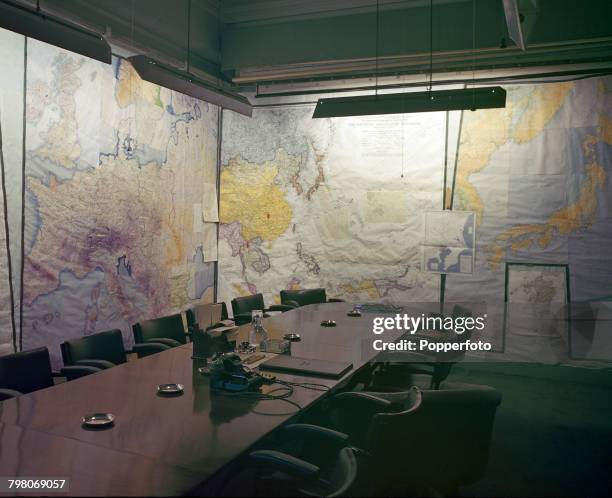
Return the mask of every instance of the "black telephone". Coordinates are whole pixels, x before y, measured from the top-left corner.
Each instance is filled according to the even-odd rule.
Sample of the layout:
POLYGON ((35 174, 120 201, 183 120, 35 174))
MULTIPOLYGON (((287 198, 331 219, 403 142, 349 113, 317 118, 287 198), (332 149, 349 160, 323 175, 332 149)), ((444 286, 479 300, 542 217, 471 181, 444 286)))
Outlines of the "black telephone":
POLYGON ((233 392, 250 391, 256 390, 263 384, 264 380, 261 376, 246 369, 243 365, 239 355, 235 353, 218 354, 214 357, 210 366, 211 388, 216 389, 233 392))

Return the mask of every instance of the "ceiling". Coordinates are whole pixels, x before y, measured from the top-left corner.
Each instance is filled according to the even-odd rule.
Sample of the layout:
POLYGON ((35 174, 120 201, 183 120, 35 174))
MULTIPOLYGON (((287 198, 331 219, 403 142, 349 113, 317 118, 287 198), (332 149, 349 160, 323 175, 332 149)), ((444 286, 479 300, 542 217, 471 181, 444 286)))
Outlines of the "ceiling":
MULTIPOLYGON (((224 23, 231 24, 251 25, 320 18, 323 17, 342 16, 376 11, 377 5, 376 0, 312 0, 308 1, 300 0, 222 0, 221 5, 221 15, 224 23)), ((429 6, 431 0, 378 0, 378 7, 380 11, 429 6)), ((458 2, 460 0, 436 0, 435 5, 446 3, 458 2)))
MULTIPOLYGON (((191 71, 229 84, 258 99, 265 94, 305 94, 386 85, 422 84, 431 69, 434 74, 434 82, 461 82, 485 78, 513 78, 570 77, 608 73, 612 70, 612 0, 516 0, 523 18, 522 27, 528 49, 522 52, 509 38, 501 0, 326 0, 39 0, 41 10, 103 34, 118 55, 144 54, 181 69, 186 66, 188 45, 191 71)), ((36 7, 36 0, 0 0, 36 7)))

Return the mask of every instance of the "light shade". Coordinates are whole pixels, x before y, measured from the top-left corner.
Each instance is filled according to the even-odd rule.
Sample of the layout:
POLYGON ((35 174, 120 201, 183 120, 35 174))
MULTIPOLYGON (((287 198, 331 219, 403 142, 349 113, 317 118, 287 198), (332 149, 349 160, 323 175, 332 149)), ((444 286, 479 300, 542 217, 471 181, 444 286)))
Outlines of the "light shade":
POLYGON ((317 118, 343 117, 348 116, 392 114, 460 110, 468 109, 472 110, 488 108, 505 108, 506 92, 501 86, 480 88, 415 92, 411 92, 396 94, 387 94, 319 99, 312 117, 317 118))
POLYGON ((112 59, 111 48, 100 34, 88 32, 77 26, 60 21, 23 7, 3 2, 0 2, 0 27, 59 47, 105 63, 110 64, 112 59))
POLYGON ((223 107, 247 116, 252 117, 252 106, 247 98, 237 93, 232 93, 213 87, 209 84, 186 73, 164 66, 145 56, 139 55, 128 58, 136 71, 142 79, 176 91, 223 107))

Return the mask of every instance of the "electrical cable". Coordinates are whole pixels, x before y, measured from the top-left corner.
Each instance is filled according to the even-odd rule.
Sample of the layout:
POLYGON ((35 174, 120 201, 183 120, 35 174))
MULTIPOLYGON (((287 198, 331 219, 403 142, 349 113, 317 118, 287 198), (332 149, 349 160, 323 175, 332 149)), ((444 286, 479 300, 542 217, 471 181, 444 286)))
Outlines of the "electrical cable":
POLYGON ((378 83, 379 61, 378 62, 379 55, 379 0, 376 0, 376 14, 375 45, 375 97, 378 98, 378 83))
MULTIPOLYGON (((25 37, 24 44, 23 96, 23 112, 21 173, 21 231, 20 268, 19 311, 19 351, 23 351, 23 326, 24 304, 24 290, 25 260, 25 224, 26 212, 25 208, 26 204, 26 154, 27 150, 26 145, 27 131, 26 120, 28 73, 27 75, 28 59, 28 37, 25 37)), ((16 342, 14 338, 14 347, 16 347, 16 342)))
POLYGON ((294 406, 299 410, 303 409, 299 404, 287 398, 292 396, 294 392, 293 386, 289 385, 285 385, 280 382, 275 381, 274 383, 283 385, 282 387, 278 387, 269 391, 270 392, 265 393, 254 391, 245 391, 229 392, 224 390, 211 388, 211 391, 221 395, 229 397, 259 400, 266 401, 273 401, 277 400, 284 401, 294 406), (284 394, 273 394, 280 391, 284 394))
POLYGON ((188 0, 187 17, 187 74, 190 74, 190 55, 191 49, 190 51, 191 37, 191 0, 188 0))
POLYGON ((2 125, 1 121, 2 113, 0 108, 0 163, 1 187, 3 200, 4 222, 5 237, 7 258, 8 279, 11 311, 10 315, 11 319, 13 351, 17 353, 15 309, 15 302, 13 276, 12 259, 10 239, 10 233, 8 209, 4 155, 2 132, 2 125))
POLYGON ((430 0, 430 63, 429 86, 429 92, 433 91, 432 90, 433 70, 433 0, 430 0))
POLYGON ((306 383, 300 383, 285 381, 281 381, 277 380, 276 382, 283 385, 299 387, 312 390, 317 391, 325 392, 330 390, 329 386, 321 384, 305 382, 306 383))

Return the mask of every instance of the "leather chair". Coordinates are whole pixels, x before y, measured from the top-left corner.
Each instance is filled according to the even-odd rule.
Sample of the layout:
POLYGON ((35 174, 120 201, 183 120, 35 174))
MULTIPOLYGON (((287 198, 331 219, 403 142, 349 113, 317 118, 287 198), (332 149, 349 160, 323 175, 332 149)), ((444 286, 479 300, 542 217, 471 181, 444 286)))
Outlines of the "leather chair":
POLYGON ((349 435, 349 443, 357 445, 371 455, 368 467, 371 481, 376 489, 390 495, 456 495, 459 487, 474 483, 483 477, 488 460, 495 414, 502 398, 501 393, 491 387, 465 384, 456 384, 439 390, 420 390, 415 387, 403 393, 347 392, 335 396, 334 401, 336 408, 338 428, 349 435))
POLYGON ((311 304, 317 304, 331 302, 343 302, 343 299, 332 298, 328 299, 326 295, 326 290, 323 288, 319 288, 315 289, 282 290, 281 289, 280 294, 281 303, 297 306, 303 306, 311 304))
POLYGON ((22 394, 21 392, 9 389, 0 389, 0 402, 4 401, 4 400, 20 396, 22 394))
POLYGON ((251 311, 256 310, 262 310, 265 317, 265 312, 276 311, 285 312, 295 308, 295 305, 273 305, 266 309, 265 307, 263 296, 261 293, 257 294, 235 298, 231 301, 233 316, 236 325, 240 325, 251 322, 251 311))
POLYGON ((126 357, 121 332, 116 329, 97 333, 74 340, 65 341, 61 346, 62 357, 65 365, 69 366, 76 365, 81 365, 90 366, 101 369, 106 369, 126 362, 126 357))
MULTIPOLYGON (((221 320, 228 320, 228 314, 227 307, 224 301, 220 303, 203 304, 193 308, 187 309, 185 312, 186 321, 187 323, 188 333, 191 337, 192 332, 198 324, 197 323, 196 315, 199 309, 221 304, 221 320)), ((212 324, 210 326, 216 326, 219 324, 212 324)))
POLYGON ((230 477, 221 493, 222 496, 322 496, 326 497, 352 495, 358 474, 358 450, 347 445, 348 435, 326 428, 305 424, 293 424, 284 428, 280 441, 273 450, 257 450, 250 453, 240 464, 241 470, 230 477))
MULTIPOLYGON (((61 349, 63 361, 66 367, 77 366, 85 366, 93 368, 96 371, 101 371, 126 362, 127 360, 121 331, 117 329, 97 333, 77 339, 66 341, 60 345, 61 349)), ((148 352, 149 354, 167 349, 167 347, 161 344, 148 344, 146 345, 134 345, 134 351, 138 353, 148 352)), ((77 378, 71 375, 69 378, 77 378)))
POLYGON ((132 326, 135 342, 135 347, 138 345, 151 343, 158 344, 162 344, 170 348, 179 346, 186 343, 187 335, 183 323, 182 315, 180 313, 167 316, 144 321, 135 324, 132 326))
MULTIPOLYGON (((48 349, 44 347, 34 349, 11 354, 0 357, 0 400, 40 390, 54 385, 52 369, 48 349)), ((99 370, 88 366, 70 366, 62 369, 61 376, 65 376, 70 379, 89 374, 99 370)))
MULTIPOLYGON (((385 387, 385 391, 404 391, 414 385, 414 378, 423 374, 430 377, 428 389, 438 389, 441 383, 447 379, 450 374, 453 365, 465 357, 465 352, 453 352, 427 355, 422 353, 410 354, 416 358, 420 358, 420 361, 401 363, 392 363, 380 364, 372 378, 372 383, 379 387, 385 387)), ((460 305, 454 305, 451 318, 466 317, 472 317, 471 311, 460 305)), ((467 331, 462 334, 457 334, 450 331, 446 333, 449 337, 449 341, 463 342, 471 338, 471 331, 467 331)), ((434 335, 432 331, 424 332, 417 331, 412 337, 417 339, 421 337, 431 339, 434 335)), ((431 312, 430 316, 445 318, 440 314, 431 312)), ((418 387, 425 387, 421 382, 418 387)), ((367 388, 372 391, 372 386, 367 388)))

